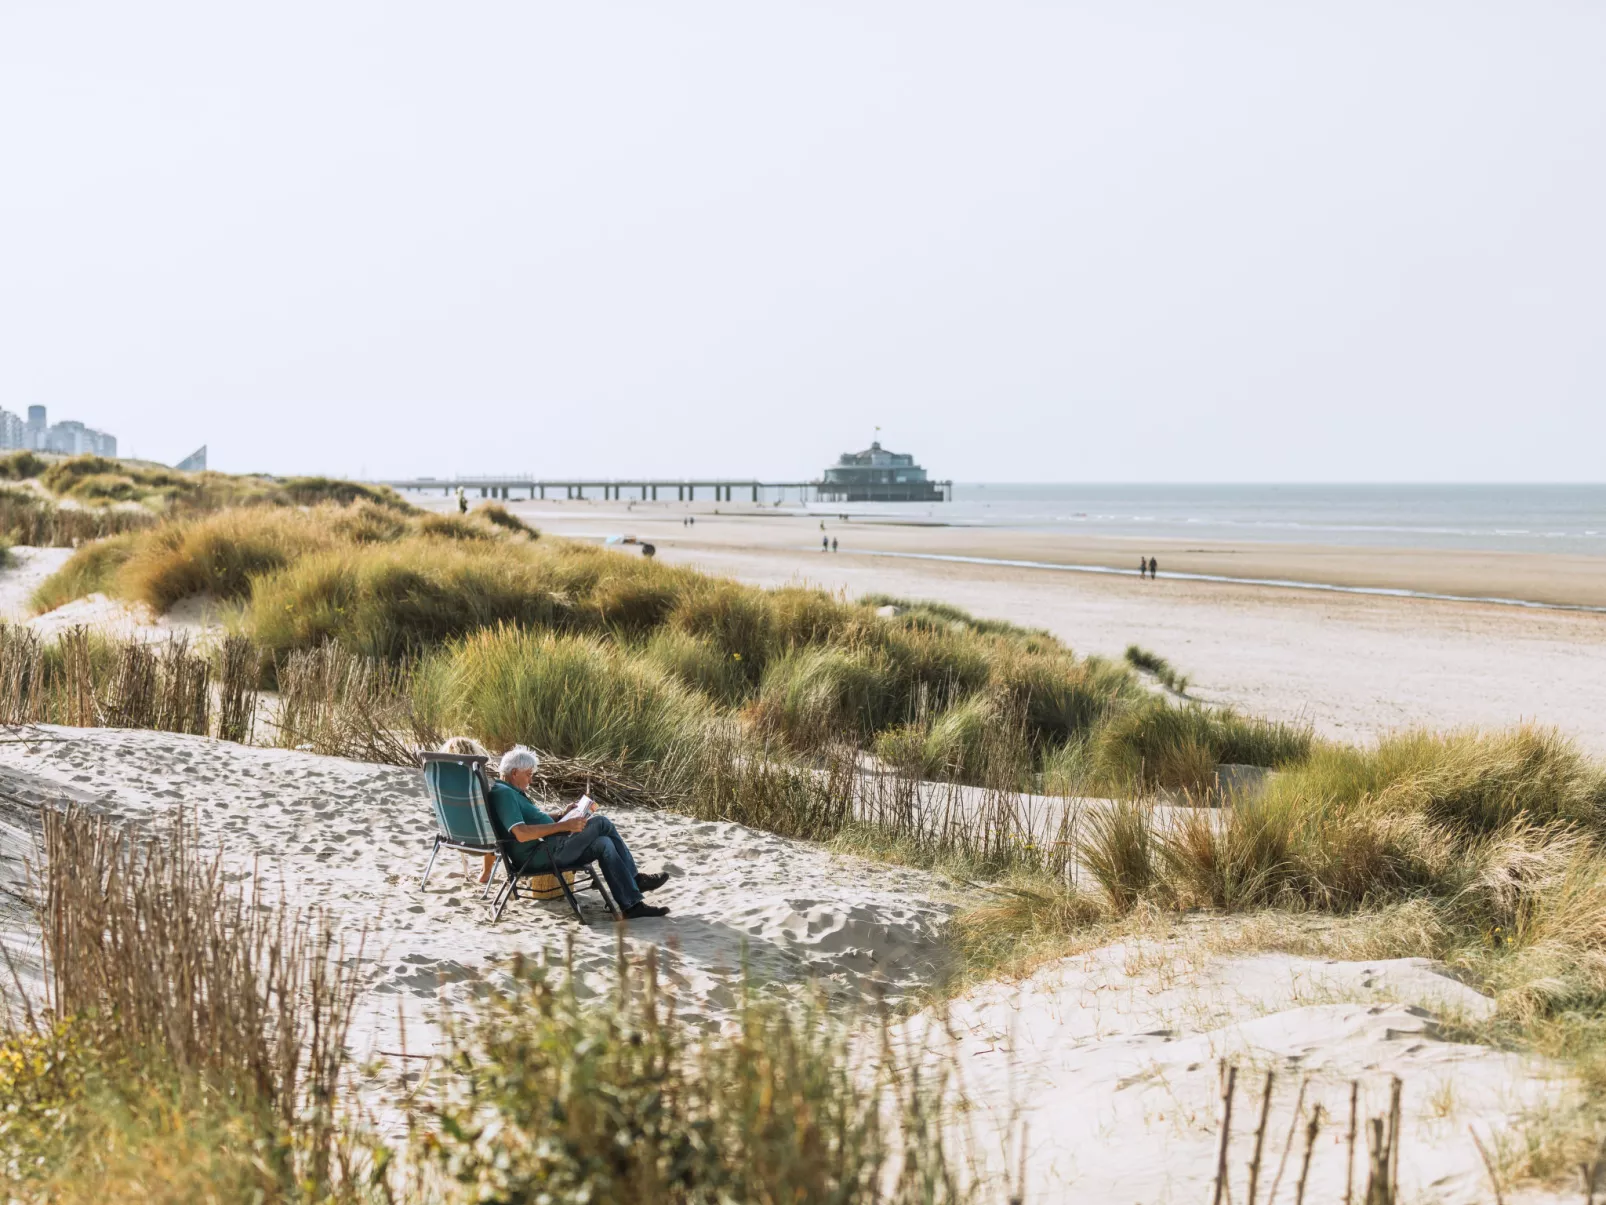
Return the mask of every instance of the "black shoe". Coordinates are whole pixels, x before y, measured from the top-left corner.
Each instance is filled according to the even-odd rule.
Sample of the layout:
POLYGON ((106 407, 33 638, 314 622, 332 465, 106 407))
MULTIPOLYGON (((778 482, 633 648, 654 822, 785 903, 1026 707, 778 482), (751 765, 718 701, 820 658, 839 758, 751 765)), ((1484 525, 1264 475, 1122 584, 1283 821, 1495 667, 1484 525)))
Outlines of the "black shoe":
POLYGON ((638 874, 635 881, 638 891, 644 894, 658 889, 668 882, 669 876, 665 873, 650 873, 648 874, 638 874))
POLYGON ((666 907, 656 907, 648 904, 643 901, 639 902, 624 911, 624 917, 630 919, 641 919, 661 917, 667 915, 670 910, 666 907))

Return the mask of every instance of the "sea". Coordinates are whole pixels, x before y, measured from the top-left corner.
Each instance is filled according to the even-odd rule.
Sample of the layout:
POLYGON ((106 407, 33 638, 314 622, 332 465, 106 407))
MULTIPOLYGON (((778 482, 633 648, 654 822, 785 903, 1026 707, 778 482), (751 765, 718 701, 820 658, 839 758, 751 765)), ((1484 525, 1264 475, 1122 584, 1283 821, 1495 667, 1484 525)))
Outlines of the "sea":
POLYGON ((1550 552, 1606 556, 1606 484, 1558 485, 1100 485, 955 483, 950 503, 818 503, 807 510, 908 522, 1030 530, 1059 530, 1097 536, 1122 536, 1192 540, 1460 550, 1550 552))

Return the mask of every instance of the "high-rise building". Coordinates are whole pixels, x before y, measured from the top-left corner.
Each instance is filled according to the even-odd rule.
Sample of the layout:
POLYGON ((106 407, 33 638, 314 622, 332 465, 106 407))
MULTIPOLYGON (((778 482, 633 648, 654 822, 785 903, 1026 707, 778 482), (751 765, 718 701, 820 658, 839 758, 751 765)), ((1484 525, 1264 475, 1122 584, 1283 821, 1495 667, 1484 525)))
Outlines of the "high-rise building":
POLYGON ((0 450, 9 451, 26 447, 26 425, 20 416, 0 408, 0 450))
POLYGON ((91 428, 76 420, 68 420, 52 425, 48 423, 46 406, 29 406, 26 421, 8 411, 0 410, 0 449, 25 449, 71 455, 91 454, 114 459, 117 454, 117 439, 110 434, 91 428))

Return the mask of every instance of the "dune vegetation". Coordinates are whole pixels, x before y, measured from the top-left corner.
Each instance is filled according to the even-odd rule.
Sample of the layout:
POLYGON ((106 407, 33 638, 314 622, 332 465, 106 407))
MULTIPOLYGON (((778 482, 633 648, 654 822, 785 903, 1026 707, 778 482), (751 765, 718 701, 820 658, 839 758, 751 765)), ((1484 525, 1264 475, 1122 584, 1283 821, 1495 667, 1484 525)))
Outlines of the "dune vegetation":
POLYGON ((466 516, 424 516, 358 496, 344 503, 320 499, 307 506, 236 506, 86 543, 38 593, 40 607, 95 589, 164 609, 197 594, 225 601, 267 684, 290 672, 282 743, 401 761, 410 745, 461 732, 497 749, 521 742, 543 750, 554 790, 591 782, 606 793, 989 880, 990 894, 956 921, 955 936, 971 975, 1017 972, 1094 936, 1158 917, 1265 917, 1262 941, 1302 946, 1312 915, 1366 927, 1369 952, 1427 954, 1460 966, 1497 996, 1500 1011, 1483 1038, 1522 1042, 1566 1055, 1606 1086, 1606 1079, 1606 783, 1604 772, 1556 735, 1534 727, 1499 733, 1402 733, 1366 749, 1316 739, 1307 727, 1208 706, 1184 696, 1185 682, 1162 658, 1135 647, 1121 661, 1078 655, 1050 634, 974 617, 947 605, 873 596, 856 601, 800 586, 762 590, 616 550, 542 537, 482 506, 466 516), (1258 789, 1218 791, 1221 766, 1266 770, 1258 789), (1028 793, 1054 797, 1047 830, 1027 815, 1050 805, 1028 793))
MULTIPOLYGON (((191 597, 234 606, 239 629, 261 649, 270 676, 285 657, 333 642, 362 656, 425 664, 420 684, 463 680, 471 661, 478 677, 520 695, 521 723, 563 712, 570 679, 523 669, 575 651, 574 667, 608 658, 606 675, 676 693, 677 706, 657 711, 668 727, 657 737, 642 731, 614 751, 623 760, 659 764, 661 749, 685 745, 685 725, 667 723, 670 711, 695 716, 704 729, 733 726, 777 755, 810 758, 841 748, 872 750, 893 768, 945 780, 1017 790, 1043 790, 1048 767, 1056 790, 1150 788, 1199 793, 1210 786, 1217 762, 1278 767, 1305 756, 1311 738, 1300 728, 1155 699, 1127 665, 1075 655, 1051 635, 974 617, 942 604, 845 599, 802 587, 762 590, 595 546, 541 538, 490 506, 466 515, 408 514, 363 499, 304 507, 231 507, 83 546, 36 594, 41 609, 94 589, 164 611, 191 597), (494 674, 483 669, 491 657, 509 662, 494 674)), ((464 689, 440 690, 433 714, 494 744, 519 737, 464 689)), ((580 727, 559 727, 544 746, 565 757, 596 755, 580 727)))
POLYGON ((654 960, 620 964, 614 992, 583 999, 574 981, 522 960, 511 968, 511 987, 482 996, 463 1014, 444 1013, 445 1051, 423 1083, 393 1085, 407 1141, 382 1134, 354 1095, 350 1034, 361 966, 327 916, 299 914, 256 887, 220 873, 182 816, 156 834, 131 835, 73 808, 43 815, 47 876, 37 904, 52 977, 48 1010, 0 1022, 0 1190, 7 1201, 59 1205, 162 1202, 438 1203, 526 1200, 829 1202, 944 1205, 965 1200, 956 1160, 937 1130, 942 1079, 913 1080, 876 1046, 874 1031, 811 1000, 796 1009, 746 993, 730 1030, 703 1031, 676 1013, 672 975, 660 977, 654 960))

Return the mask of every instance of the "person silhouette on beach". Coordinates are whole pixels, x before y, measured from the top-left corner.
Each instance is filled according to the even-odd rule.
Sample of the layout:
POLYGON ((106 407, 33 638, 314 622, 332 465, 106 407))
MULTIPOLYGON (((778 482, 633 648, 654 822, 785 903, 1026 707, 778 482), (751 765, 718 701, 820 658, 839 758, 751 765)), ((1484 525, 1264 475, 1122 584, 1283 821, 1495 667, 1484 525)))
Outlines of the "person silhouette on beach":
POLYGON ((1149 575, 1151 580, 1155 580, 1157 576, 1157 558, 1149 558, 1149 575))
POLYGON ((830 544, 832 553, 836 553, 838 549, 838 542, 836 538, 832 538, 830 544))
POLYGON ((1148 561, 1146 557, 1140 557, 1140 578, 1146 578, 1148 571, 1148 561))
POLYGON ((822 536, 822 551, 829 551, 830 545, 830 538, 822 536))

